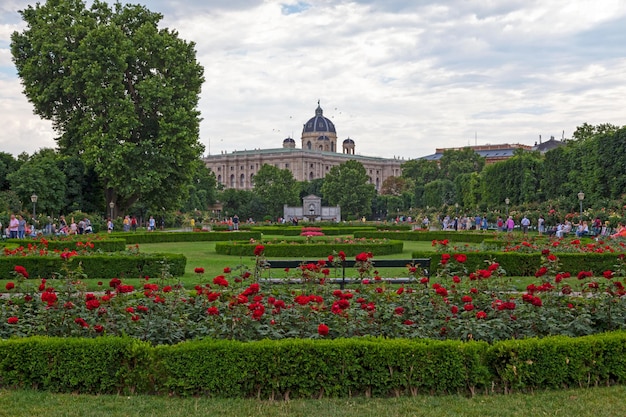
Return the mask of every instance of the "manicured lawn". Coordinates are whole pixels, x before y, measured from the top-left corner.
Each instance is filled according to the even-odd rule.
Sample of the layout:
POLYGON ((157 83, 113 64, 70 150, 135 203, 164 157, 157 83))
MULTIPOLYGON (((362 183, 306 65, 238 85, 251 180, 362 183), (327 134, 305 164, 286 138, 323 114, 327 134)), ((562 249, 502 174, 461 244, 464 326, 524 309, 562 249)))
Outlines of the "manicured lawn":
POLYGON ((96 396, 46 393, 27 390, 0 390, 0 416, 22 417, 53 416, 108 416, 115 417, 152 416, 156 417, 175 416, 218 416, 222 417, 249 416, 301 417, 320 416, 350 417, 445 416, 509 416, 590 416, 597 417, 626 415, 626 402, 622 401, 626 393, 626 386, 610 387, 538 392, 526 394, 498 395, 479 395, 473 398, 454 396, 426 396, 380 399, 353 398, 347 399, 296 400, 286 402, 272 402, 246 399, 172 398, 164 396, 96 396))

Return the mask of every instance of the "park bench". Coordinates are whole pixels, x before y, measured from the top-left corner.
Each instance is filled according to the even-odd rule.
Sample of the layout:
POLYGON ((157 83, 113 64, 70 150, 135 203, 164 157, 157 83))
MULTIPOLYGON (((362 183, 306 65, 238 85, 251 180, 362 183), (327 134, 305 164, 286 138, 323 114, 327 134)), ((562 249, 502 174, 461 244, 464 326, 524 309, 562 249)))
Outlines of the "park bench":
MULTIPOLYGON (((423 273, 419 276, 424 276, 428 277, 430 274, 430 258, 418 258, 414 259, 384 259, 371 261, 374 269, 387 268, 406 268, 409 266, 415 266, 423 273)), ((341 278, 327 278, 326 282, 340 285, 341 289, 344 289, 345 285, 357 283, 361 281, 357 279, 346 278, 346 269, 356 268, 357 260, 346 260, 336 264, 327 264, 327 267, 340 269, 341 278)), ((317 264, 318 260, 310 261, 288 260, 267 260, 264 266, 267 269, 296 269, 303 265, 310 264, 317 264)), ((279 284, 295 284, 302 283, 302 279, 296 278, 271 278, 271 272, 269 278, 260 279, 260 283, 279 284)), ((414 278, 406 277, 398 277, 394 278, 381 278, 382 282, 394 284, 404 284, 416 281, 414 278)))

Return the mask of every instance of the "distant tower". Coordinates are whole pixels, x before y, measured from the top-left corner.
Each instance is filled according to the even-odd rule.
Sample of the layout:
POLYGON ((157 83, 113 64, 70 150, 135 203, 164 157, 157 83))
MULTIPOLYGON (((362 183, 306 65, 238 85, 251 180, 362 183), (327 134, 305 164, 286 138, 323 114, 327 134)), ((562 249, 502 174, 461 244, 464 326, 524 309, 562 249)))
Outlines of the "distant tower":
POLYGON ((355 153, 355 143, 353 139, 348 138, 343 141, 343 153, 345 154, 354 155, 355 153))
POLYGON ((331 152, 337 152, 337 136, 335 127, 331 120, 323 116, 323 112, 318 99, 318 106, 315 112, 315 116, 307 121, 304 125, 301 138, 302 142, 302 149, 331 152))
POLYGON ((283 140, 283 148, 295 148, 296 142, 295 144, 295 140, 290 137, 289 137, 283 140))

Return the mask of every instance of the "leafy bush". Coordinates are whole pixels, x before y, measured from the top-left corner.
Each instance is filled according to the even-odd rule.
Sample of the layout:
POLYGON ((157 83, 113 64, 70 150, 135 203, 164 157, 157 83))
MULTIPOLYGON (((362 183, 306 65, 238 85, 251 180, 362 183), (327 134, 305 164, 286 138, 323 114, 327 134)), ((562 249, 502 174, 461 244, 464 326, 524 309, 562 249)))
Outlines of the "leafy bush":
POLYGON ((156 232, 116 233, 113 236, 125 239, 127 244, 159 243, 170 242, 187 242, 210 241, 225 241, 236 240, 257 239, 261 239, 261 233, 252 231, 222 232, 156 232))
POLYGON ((306 257, 304 258, 317 257, 326 258, 326 256, 334 251, 338 252, 342 251, 348 256, 353 256, 362 252, 374 252, 379 255, 385 255, 397 253, 402 253, 403 247, 403 242, 394 240, 385 240, 377 241, 365 239, 361 241, 355 241, 351 243, 335 243, 331 241, 327 242, 297 243, 292 242, 278 243, 256 242, 252 243, 243 241, 227 242, 220 242, 216 243, 216 252, 220 254, 239 256, 254 256, 254 251, 257 245, 261 243, 265 246, 265 255, 273 257, 306 257))

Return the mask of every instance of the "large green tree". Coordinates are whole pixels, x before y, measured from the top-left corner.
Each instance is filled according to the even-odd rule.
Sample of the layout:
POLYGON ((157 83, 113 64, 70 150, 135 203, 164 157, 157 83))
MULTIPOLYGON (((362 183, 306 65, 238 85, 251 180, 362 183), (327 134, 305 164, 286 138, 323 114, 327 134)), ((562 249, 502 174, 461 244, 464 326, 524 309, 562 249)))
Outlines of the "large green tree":
POLYGON ((371 213, 372 200, 376 194, 375 186, 369 183, 369 178, 364 167, 360 162, 353 160, 349 160, 342 164, 333 167, 325 177, 322 192, 325 199, 332 205, 340 205, 343 216, 350 216, 356 218, 363 216, 369 216, 371 213))
POLYGON ((28 100, 34 105, 35 113, 52 121, 55 129, 60 135, 57 139, 60 150, 64 155, 79 156, 95 170, 106 191, 106 202, 113 201, 122 212, 139 200, 146 207, 178 207, 193 172, 192 163, 202 155, 203 147, 199 142, 199 114, 197 107, 204 71, 196 60, 195 44, 181 40, 176 32, 157 27, 163 15, 149 11, 144 6, 115 4, 113 9, 103 2, 95 0, 89 9, 82 0, 49 0, 20 12, 27 26, 24 31, 12 33, 11 51, 28 100))
POLYGON ((286 204, 292 206, 301 204, 299 200, 299 195, 300 187, 289 169, 280 169, 272 165, 264 164, 253 178, 254 190, 255 194, 259 196, 267 214, 275 218, 280 217, 284 214, 283 206, 286 204))
POLYGON ((65 208, 66 182, 66 177, 62 170, 58 167, 59 158, 53 150, 49 149, 43 149, 32 155, 27 161, 23 162, 18 170, 8 175, 7 178, 11 185, 11 190, 14 191, 22 203, 22 208, 30 212, 32 207, 31 202, 31 195, 35 193, 38 197, 36 208, 38 213, 51 213, 58 214, 65 208))

